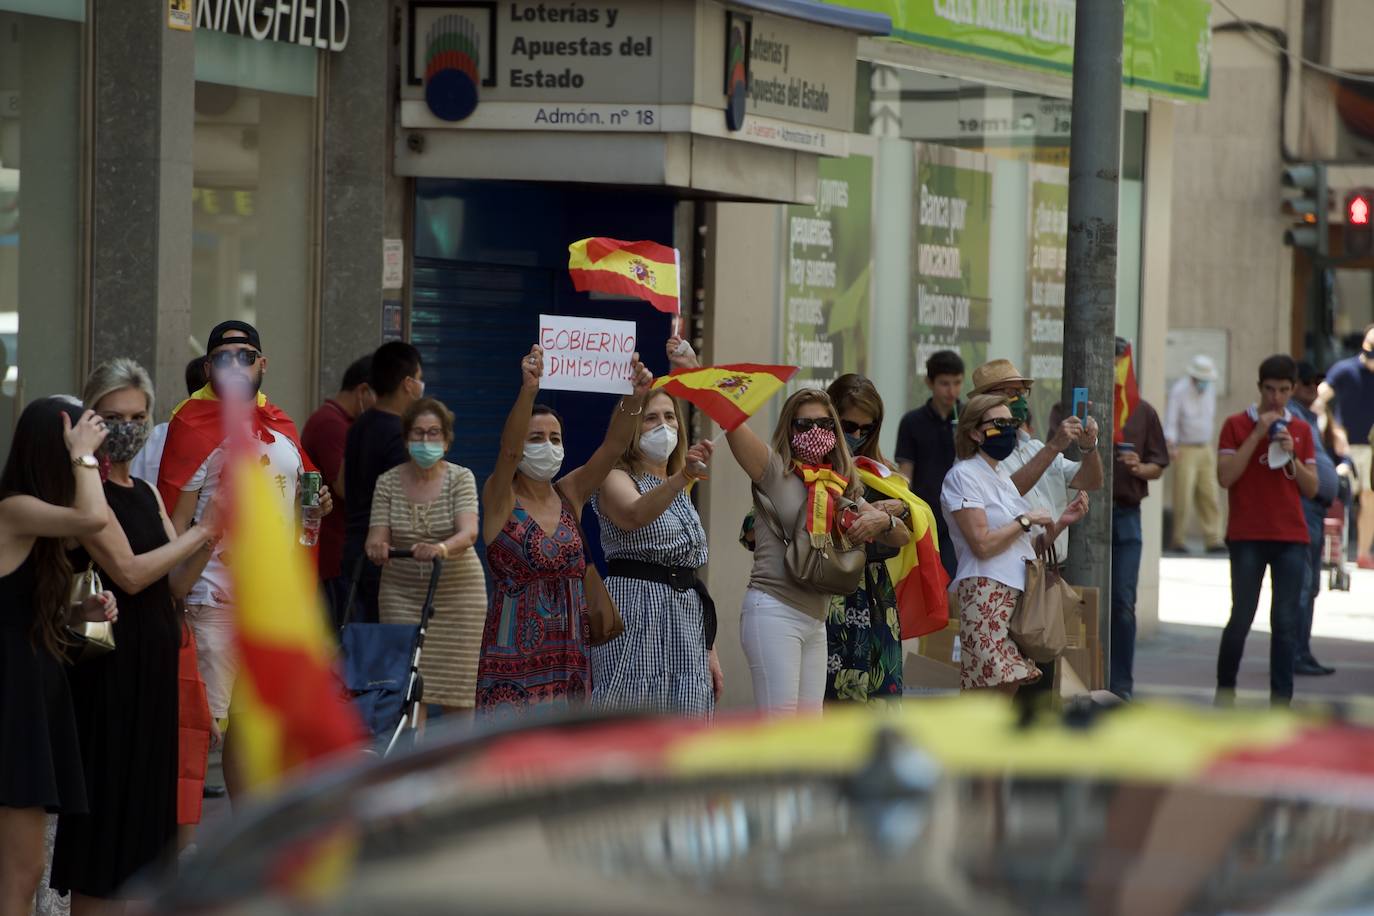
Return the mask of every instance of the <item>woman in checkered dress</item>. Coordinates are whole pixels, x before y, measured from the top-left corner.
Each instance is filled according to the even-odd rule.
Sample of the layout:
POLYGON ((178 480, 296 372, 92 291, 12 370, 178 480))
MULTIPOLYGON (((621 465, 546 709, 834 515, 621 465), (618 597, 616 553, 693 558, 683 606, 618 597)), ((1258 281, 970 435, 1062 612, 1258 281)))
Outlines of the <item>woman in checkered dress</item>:
POLYGON ((604 551, 609 565, 606 584, 621 613, 626 629, 620 637, 591 650, 593 704, 601 708, 632 709, 700 717, 710 716, 724 682, 714 648, 715 610, 696 573, 708 558, 704 528, 686 490, 692 481, 705 476, 703 468, 711 453, 711 442, 700 443, 689 450, 679 434, 679 413, 672 397, 659 391, 646 401, 639 435, 591 501, 600 523, 604 551))

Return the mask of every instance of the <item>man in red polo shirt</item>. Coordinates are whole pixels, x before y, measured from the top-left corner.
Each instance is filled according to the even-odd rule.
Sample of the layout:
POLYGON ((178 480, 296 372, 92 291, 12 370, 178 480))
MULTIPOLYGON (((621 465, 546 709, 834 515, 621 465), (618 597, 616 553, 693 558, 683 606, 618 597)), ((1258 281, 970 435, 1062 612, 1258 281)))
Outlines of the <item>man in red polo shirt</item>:
POLYGON ((335 495, 336 510, 322 521, 319 534, 319 558, 318 577, 337 623, 342 613, 347 591, 346 579, 341 570, 347 508, 341 471, 348 431, 359 414, 371 407, 376 399, 370 386, 371 354, 357 360, 345 371, 339 391, 323 403, 306 422, 301 435, 302 445, 322 474, 325 482, 335 495))
POLYGON ((1228 492, 1230 510, 1227 537, 1231 571, 1232 611, 1221 640, 1217 666, 1217 703, 1224 706, 1234 702, 1237 676, 1247 635, 1254 619, 1266 567, 1271 571, 1271 703, 1288 706, 1292 696, 1300 595, 1303 584, 1309 535, 1300 499, 1314 497, 1318 488, 1314 439, 1311 427, 1287 407, 1297 380, 1297 365, 1290 356, 1276 355, 1264 360, 1259 369, 1259 403, 1227 419, 1221 430, 1218 451, 1218 481, 1228 492))

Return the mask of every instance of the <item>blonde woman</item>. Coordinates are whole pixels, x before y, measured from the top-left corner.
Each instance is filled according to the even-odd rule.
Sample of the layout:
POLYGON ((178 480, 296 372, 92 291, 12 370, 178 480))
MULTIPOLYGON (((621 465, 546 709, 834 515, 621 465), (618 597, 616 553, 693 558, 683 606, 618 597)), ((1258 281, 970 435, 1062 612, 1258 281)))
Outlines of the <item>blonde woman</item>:
POLYGON ((1019 423, 1012 414, 1006 397, 999 395, 978 395, 969 400, 956 430, 956 462, 944 480, 941 501, 959 561, 953 583, 960 614, 961 685, 964 690, 991 689, 1013 696, 1021 685, 1033 683, 1041 677, 1039 667, 1024 657, 1010 636, 1009 624, 1026 582, 1026 561, 1034 558, 1033 534, 1051 544, 1060 532, 1083 517, 1088 509, 1088 494, 1082 491, 1057 520, 1046 510, 1032 508, 1000 465, 1017 447, 1019 423))
POLYGON ((700 717, 710 716, 723 686, 723 677, 714 647, 715 607, 697 574, 708 558, 705 530, 688 494, 689 484, 703 477, 714 446, 707 440, 688 449, 679 409, 672 396, 660 391, 648 394, 638 433, 591 502, 598 516, 604 553, 608 564, 606 584, 624 619, 625 632, 617 639, 591 650, 594 704, 603 708, 635 709, 700 717))
MULTIPOLYGON (((909 540, 910 530, 887 513, 866 503, 849 449, 840 435, 840 420, 827 393, 818 389, 801 389, 785 401, 771 443, 766 443, 744 424, 726 435, 732 454, 756 487, 776 508, 783 532, 793 531, 798 518, 815 499, 845 497, 858 503, 858 517, 844 534, 853 543, 879 542, 899 547, 909 540)), ((832 596, 792 578, 785 563, 787 548, 766 523, 755 527, 754 561, 741 617, 741 641, 750 666, 757 706, 775 712, 819 712, 825 695, 827 647, 826 618, 832 596)), ((831 513, 828 528, 815 534, 838 538, 837 512, 831 513)), ((755 496, 755 513, 763 512, 755 496)))

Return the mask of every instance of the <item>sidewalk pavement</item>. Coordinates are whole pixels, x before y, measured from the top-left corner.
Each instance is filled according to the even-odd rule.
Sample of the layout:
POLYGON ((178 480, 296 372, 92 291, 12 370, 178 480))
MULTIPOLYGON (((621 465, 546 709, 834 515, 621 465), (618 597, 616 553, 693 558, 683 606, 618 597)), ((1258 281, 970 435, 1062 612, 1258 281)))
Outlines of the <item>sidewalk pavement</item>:
MULTIPOLYGON (((1160 627, 1155 635, 1137 645, 1135 670, 1136 698, 1168 698, 1210 704, 1215 691, 1215 668, 1220 636, 1230 614, 1229 563, 1226 557, 1189 558, 1165 556, 1160 564, 1160 627)), ((1352 586, 1350 592, 1328 592, 1325 573, 1316 606, 1313 630, 1313 653, 1322 663, 1337 669, 1335 676, 1295 678, 1295 703, 1374 696, 1374 571, 1356 569, 1351 562, 1352 586)), ((1248 641, 1238 683, 1238 703, 1248 707, 1268 704, 1269 610, 1270 595, 1267 579, 1248 641)))

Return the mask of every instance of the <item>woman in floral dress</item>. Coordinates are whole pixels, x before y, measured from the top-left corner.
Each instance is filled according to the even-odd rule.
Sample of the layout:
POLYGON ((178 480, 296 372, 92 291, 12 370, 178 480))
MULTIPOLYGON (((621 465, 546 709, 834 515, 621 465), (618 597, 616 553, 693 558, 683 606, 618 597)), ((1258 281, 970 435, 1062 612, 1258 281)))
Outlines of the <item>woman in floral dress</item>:
POLYGON ((544 368, 543 350, 536 345, 521 362, 522 388, 505 424, 495 469, 484 485, 482 530, 493 584, 478 668, 476 706, 479 715, 526 713, 540 707, 565 707, 584 704, 590 696, 589 631, 583 587, 585 552, 579 526, 583 503, 598 490, 637 432, 652 376, 635 355, 632 364, 633 394, 618 403, 605 440, 585 464, 566 474, 554 485, 564 459, 562 419, 550 408, 534 403, 544 368))

